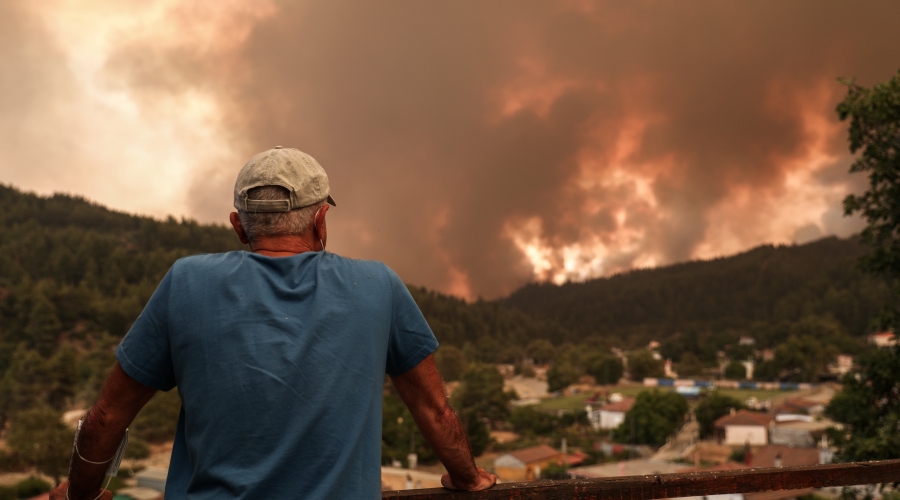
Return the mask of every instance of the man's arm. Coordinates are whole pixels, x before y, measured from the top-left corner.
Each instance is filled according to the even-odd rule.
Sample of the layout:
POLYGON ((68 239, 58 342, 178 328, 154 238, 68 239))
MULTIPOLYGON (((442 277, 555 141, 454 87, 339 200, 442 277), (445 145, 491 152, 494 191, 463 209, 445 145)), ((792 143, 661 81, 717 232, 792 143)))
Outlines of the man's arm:
POLYGON ((432 354, 414 368, 401 375, 392 377, 392 381, 400 396, 409 409, 418 427, 449 473, 442 478, 442 483, 446 488, 474 491, 490 488, 496 481, 496 476, 475 465, 473 457, 466 433, 450 405, 443 387, 442 381, 432 354))
POLYGON ((112 498, 111 492, 101 492, 104 474, 109 464, 109 459, 114 456, 127 428, 140 410, 156 393, 156 389, 144 385, 131 378, 117 362, 104 384, 97 402, 86 415, 77 442, 77 453, 73 450, 72 463, 70 471, 69 482, 62 484, 52 492, 51 499, 90 500, 97 498, 112 498), (91 463, 87 461, 103 463, 91 463))

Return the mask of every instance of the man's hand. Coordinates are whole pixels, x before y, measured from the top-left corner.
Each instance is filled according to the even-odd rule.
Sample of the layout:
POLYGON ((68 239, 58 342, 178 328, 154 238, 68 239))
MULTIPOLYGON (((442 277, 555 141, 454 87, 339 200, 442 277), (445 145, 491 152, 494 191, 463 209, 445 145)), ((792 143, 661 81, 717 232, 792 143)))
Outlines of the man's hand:
MULTIPOLYGON (((67 500, 66 491, 68 490, 69 482, 64 482, 50 492, 50 500, 67 500)), ((97 500, 112 500, 113 496, 112 492, 108 490, 103 490, 97 500)), ((81 500, 80 498, 70 497, 68 500, 81 500)), ((96 494, 87 499, 88 500, 93 500, 96 496, 96 494)))
POLYGON ((478 475, 478 481, 472 484, 455 484, 451 479, 449 474, 442 475, 441 482, 443 487, 450 490, 465 491, 478 491, 487 489, 491 487, 495 484, 497 479, 496 475, 489 473, 481 467, 477 467, 478 475))

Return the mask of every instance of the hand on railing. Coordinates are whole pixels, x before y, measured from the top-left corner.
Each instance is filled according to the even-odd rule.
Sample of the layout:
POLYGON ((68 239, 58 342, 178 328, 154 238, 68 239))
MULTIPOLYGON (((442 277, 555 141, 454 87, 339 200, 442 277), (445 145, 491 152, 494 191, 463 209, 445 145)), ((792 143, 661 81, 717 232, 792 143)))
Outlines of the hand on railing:
POLYGON ((444 474, 441 479, 441 482, 444 487, 450 490, 461 491, 479 491, 487 489, 491 487, 495 484, 497 479, 496 475, 490 473, 480 467, 476 467, 478 472, 477 481, 471 484, 462 484, 452 481, 449 474, 444 474))

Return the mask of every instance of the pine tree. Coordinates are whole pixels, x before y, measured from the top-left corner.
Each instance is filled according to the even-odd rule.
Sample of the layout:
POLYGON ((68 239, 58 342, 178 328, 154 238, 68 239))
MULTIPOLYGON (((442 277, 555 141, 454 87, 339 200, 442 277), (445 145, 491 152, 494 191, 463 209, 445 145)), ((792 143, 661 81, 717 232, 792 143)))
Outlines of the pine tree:
POLYGON ((28 316, 28 322, 25 329, 30 347, 34 348, 44 357, 50 356, 56 348, 57 340, 62 329, 62 325, 56 313, 56 309, 52 302, 42 293, 36 290, 32 302, 32 306, 28 316))

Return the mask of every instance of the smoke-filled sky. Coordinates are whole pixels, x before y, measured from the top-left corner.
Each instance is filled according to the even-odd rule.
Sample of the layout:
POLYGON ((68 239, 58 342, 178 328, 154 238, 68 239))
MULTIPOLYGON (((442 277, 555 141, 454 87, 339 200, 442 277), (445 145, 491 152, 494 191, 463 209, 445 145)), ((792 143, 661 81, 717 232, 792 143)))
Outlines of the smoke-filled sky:
POLYGON ((846 92, 836 77, 855 77, 863 86, 890 79, 900 68, 900 3, 893 1, 570 1, 347 2, 343 1, 15 0, 0 2, 0 182, 41 193, 71 192, 124 211, 224 223, 230 210, 233 177, 250 155, 278 144, 311 153, 327 170, 338 206, 329 212, 329 248, 345 256, 384 260, 406 281, 470 298, 501 296, 531 280, 582 280, 633 268, 734 253, 760 244, 805 242, 827 234, 850 235, 862 224, 842 216, 840 201, 849 191, 863 189, 866 179, 850 176, 845 124, 838 122, 833 108, 846 92))

